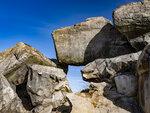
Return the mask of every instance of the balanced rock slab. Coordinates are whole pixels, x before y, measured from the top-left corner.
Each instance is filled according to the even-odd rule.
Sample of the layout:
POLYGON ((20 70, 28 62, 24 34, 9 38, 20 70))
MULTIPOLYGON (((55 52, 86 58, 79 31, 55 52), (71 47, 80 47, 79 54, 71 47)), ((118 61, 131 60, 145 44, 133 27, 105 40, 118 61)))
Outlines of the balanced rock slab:
POLYGON ((126 38, 117 30, 113 27, 110 21, 102 17, 92 17, 94 18, 89 18, 84 22, 76 24, 73 26, 61 28, 52 32, 52 34, 55 45, 57 57, 60 63, 74 65, 83 65, 88 63, 96 59, 97 58, 102 58, 118 56, 124 54, 133 52, 134 50, 128 42, 126 38))
POLYGON ((145 113, 150 113, 150 45, 147 45, 141 54, 138 61, 137 66, 137 72, 139 77, 138 84, 138 97, 139 103, 144 112, 145 113))
POLYGON ((132 3, 125 5, 122 6, 116 9, 113 14, 113 18, 115 27, 123 34, 127 37, 131 44, 136 50, 140 50, 144 48, 149 42, 150 44, 150 1, 148 0, 143 0, 142 2, 138 2, 132 3))

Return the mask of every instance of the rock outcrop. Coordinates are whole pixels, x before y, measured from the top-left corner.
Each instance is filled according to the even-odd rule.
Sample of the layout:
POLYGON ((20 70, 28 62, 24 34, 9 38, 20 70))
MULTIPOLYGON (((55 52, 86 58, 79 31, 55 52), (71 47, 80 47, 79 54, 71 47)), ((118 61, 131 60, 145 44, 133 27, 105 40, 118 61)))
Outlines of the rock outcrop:
POLYGON ((113 14, 114 26, 112 25, 110 21, 102 17, 97 17, 89 18, 84 22, 72 26, 59 29, 54 31, 52 34, 55 45, 58 61, 55 59, 49 59, 33 47, 23 43, 19 43, 13 47, 0 53, 0 113, 144 113, 150 113, 150 45, 146 45, 150 43, 150 0, 143 0, 143 1, 122 6, 115 10, 113 14), (68 65, 84 65, 87 64, 86 67, 81 70, 83 78, 83 80, 90 82, 90 87, 77 93, 72 93, 66 76, 68 69, 68 65), (141 54, 141 51, 145 47, 141 54))
POLYGON ((138 87, 137 83, 138 81, 136 76, 134 75, 129 74, 131 73, 123 73, 125 74, 120 74, 116 75, 114 79, 115 81, 116 87, 118 92, 126 96, 136 96, 137 94, 137 88, 138 90, 137 86, 138 87))
POLYGON ((81 70, 82 74, 83 80, 91 82, 99 82, 106 81, 111 82, 113 77, 118 73, 129 72, 135 74, 136 70, 136 63, 141 52, 137 52, 137 53, 128 54, 112 58, 100 59, 102 58, 98 59, 97 59, 90 63, 86 65, 86 67, 81 70))
POLYGON ((0 113, 27 113, 27 112, 23 106, 21 100, 20 100, 15 92, 10 85, 6 78, 1 74, 0 75, 0 113))
POLYGON ((51 60, 46 57, 40 52, 34 48, 24 43, 21 42, 15 45, 15 46, 0 53, 0 71, 7 72, 10 70, 16 70, 14 69, 19 68, 20 64, 21 66, 23 65, 32 64, 30 65, 34 64, 38 64, 41 65, 57 67, 62 68, 63 68, 65 67, 61 67, 58 63, 55 63, 56 61, 55 62, 51 60))
POLYGON ((89 18, 84 22, 69 27, 65 27, 54 31, 52 34, 54 41, 57 55, 58 61, 63 64, 79 65, 83 65, 88 63, 96 59, 97 58, 108 58, 117 56, 133 52, 134 50, 124 36, 117 30, 113 27, 110 21, 102 17, 92 17, 94 18, 89 18))
POLYGON ((66 74, 67 66, 63 67, 57 63, 47 58, 37 50, 30 46, 26 44, 22 43, 18 43, 18 44, 11 48, 0 53, 0 73, 5 76, 1 79, 6 79, 7 77, 8 82, 4 82, 7 80, 1 80, 2 87, 1 91, 7 94, 2 93, 2 97, 1 101, 2 105, 1 107, 2 111, 1 113, 5 113, 12 109, 13 110, 15 110, 15 106, 19 106, 19 108, 16 107, 17 111, 10 111, 12 113, 18 112, 21 113, 27 112, 44 113, 50 113, 56 109, 57 107, 61 106, 65 103, 68 102, 66 98, 66 93, 72 92, 71 91, 68 82, 66 78, 66 74), (9 106, 6 109, 7 104, 4 103, 8 103, 9 106), (7 85, 4 88, 3 85, 7 85), (8 96, 8 101, 7 99, 8 96))
POLYGON ((125 97, 125 96, 118 93, 117 92, 115 88, 109 88, 112 87, 110 84, 107 84, 103 82, 101 83, 91 83, 89 90, 85 92, 84 91, 80 93, 72 94, 74 93, 68 94, 67 95, 68 98, 72 104, 72 109, 71 113, 132 113, 140 113, 140 109, 139 111, 138 106, 134 97, 125 97))
POLYGON ((125 5, 122 6, 116 9, 113 14, 113 18, 115 27, 123 34, 127 37, 131 44, 136 50, 140 50, 144 48, 145 46, 146 45, 150 43, 150 38, 149 40, 150 32, 150 1, 148 0, 144 0, 141 2, 133 3, 125 5))
POLYGON ((139 103, 144 112, 145 113, 149 113, 150 111, 150 45, 147 45, 142 53, 139 58, 137 65, 137 70, 139 79, 138 82, 138 97, 139 103))
POLYGON ((58 64, 57 64, 44 56, 44 55, 34 48, 28 45, 21 42, 15 45, 15 46, 0 53, 0 72, 3 72, 4 76, 10 81, 14 83, 16 85, 20 84, 24 81, 25 77, 26 73, 27 75, 28 65, 38 64, 40 65, 56 67, 64 69, 65 73, 68 67, 62 67, 58 64))
POLYGON ((40 106, 38 105, 46 106, 46 107, 51 105, 52 106, 51 108, 55 109, 60 106, 64 104, 66 101, 66 93, 72 92, 69 86, 68 81, 66 79, 66 74, 62 71, 64 70, 53 67, 37 65, 33 65, 31 68, 28 76, 27 87, 28 94, 30 95, 33 106, 40 106))

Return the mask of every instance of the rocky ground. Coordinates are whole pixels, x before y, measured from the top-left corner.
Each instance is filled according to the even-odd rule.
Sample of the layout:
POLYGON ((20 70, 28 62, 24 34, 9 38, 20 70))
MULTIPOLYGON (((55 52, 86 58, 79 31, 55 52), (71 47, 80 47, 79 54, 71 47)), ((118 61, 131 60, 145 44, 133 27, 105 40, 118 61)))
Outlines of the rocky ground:
POLYGON ((150 113, 150 60, 150 7, 150 0, 142 0, 141 2, 133 3, 122 6, 116 9, 113 14, 113 19, 114 25, 108 20, 103 17, 96 17, 88 18, 85 22, 79 23, 73 26, 63 28, 53 31, 52 35, 54 40, 57 55, 57 59, 49 59, 37 50, 30 46, 21 42, 10 48, 0 53, 0 113, 150 113), (68 65, 76 65, 74 66, 86 65, 81 71, 83 80, 90 82, 89 88, 77 93, 72 93, 66 78, 68 69, 68 65))

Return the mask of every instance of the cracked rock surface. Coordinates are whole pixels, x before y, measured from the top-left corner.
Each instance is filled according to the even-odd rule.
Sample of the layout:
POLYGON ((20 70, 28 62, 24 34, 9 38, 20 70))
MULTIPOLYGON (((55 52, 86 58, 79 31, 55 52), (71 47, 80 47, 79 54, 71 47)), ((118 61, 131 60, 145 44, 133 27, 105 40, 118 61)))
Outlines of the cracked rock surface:
POLYGON ((113 14, 113 19, 115 27, 123 34, 125 35, 130 42, 133 47, 137 50, 139 50, 143 49, 146 45, 150 43, 149 37, 150 37, 150 5, 150 1, 148 0, 144 0, 140 2, 131 3, 126 5, 124 5, 116 9, 113 14))
POLYGON ((76 24, 73 26, 66 27, 53 31, 52 35, 54 40, 58 61, 63 64, 80 65, 84 65, 96 59, 97 58, 108 58, 117 56, 133 52, 134 50, 129 43, 125 37, 117 30, 115 28, 111 23, 111 22, 103 17, 92 17, 94 18, 89 18, 84 22, 76 24))

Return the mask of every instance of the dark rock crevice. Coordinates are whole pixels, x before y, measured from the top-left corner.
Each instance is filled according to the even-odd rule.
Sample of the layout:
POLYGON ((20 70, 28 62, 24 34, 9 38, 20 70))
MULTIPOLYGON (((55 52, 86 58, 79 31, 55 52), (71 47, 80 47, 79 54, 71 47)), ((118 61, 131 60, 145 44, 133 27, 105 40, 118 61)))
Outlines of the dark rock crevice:
POLYGON ((29 71, 27 71, 24 82, 23 83, 16 86, 16 92, 18 96, 22 101, 22 103, 25 109, 29 111, 33 109, 34 107, 32 104, 31 99, 28 93, 26 88, 27 84, 28 75, 29 71))

